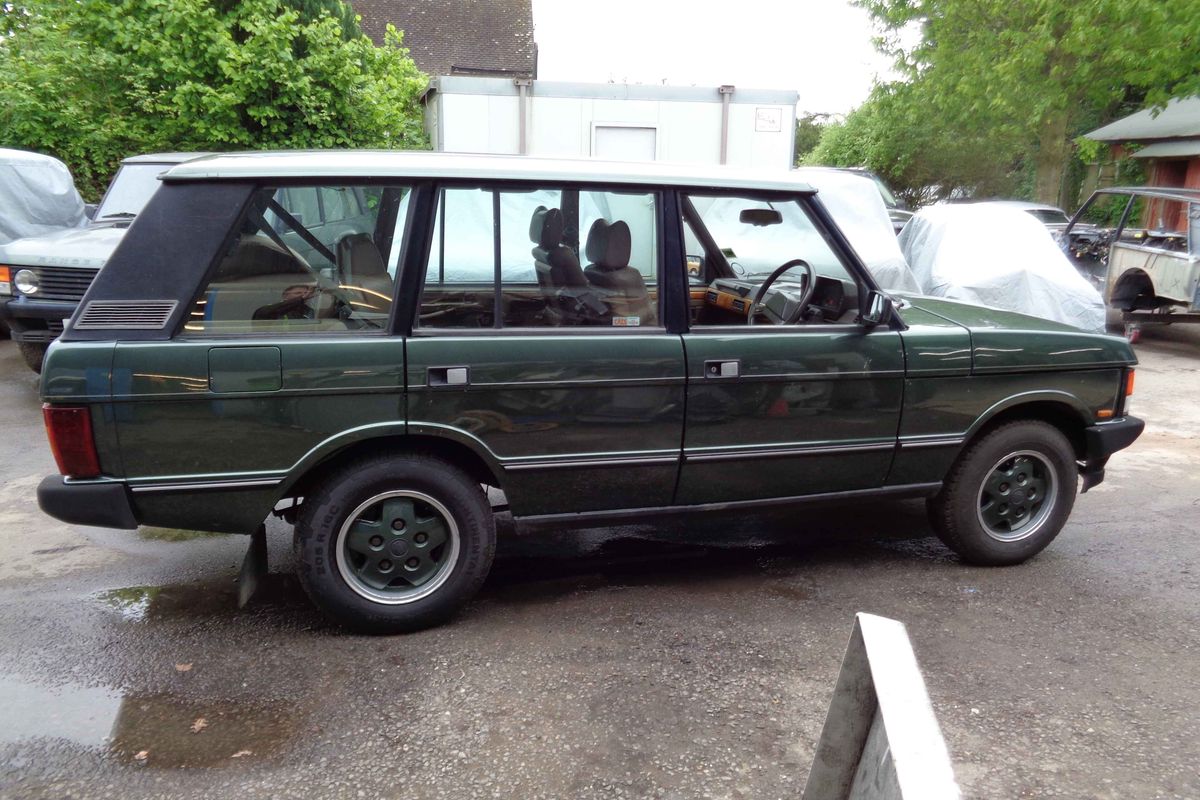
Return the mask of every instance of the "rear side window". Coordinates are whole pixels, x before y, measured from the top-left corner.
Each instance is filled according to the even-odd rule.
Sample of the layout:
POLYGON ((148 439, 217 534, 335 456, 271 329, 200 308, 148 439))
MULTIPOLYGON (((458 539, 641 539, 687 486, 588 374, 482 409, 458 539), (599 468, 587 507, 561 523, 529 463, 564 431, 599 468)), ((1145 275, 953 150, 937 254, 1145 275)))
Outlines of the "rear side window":
POLYGON ((645 327, 658 325, 658 199, 655 193, 550 186, 534 189, 448 188, 440 191, 433 241, 427 265, 416 328, 425 329, 583 327, 645 327))
POLYGON ((210 277, 184 325, 185 333, 283 333, 377 331, 386 329, 392 308, 400 237, 410 195, 408 186, 320 186, 263 187, 253 195, 230 245, 210 277))

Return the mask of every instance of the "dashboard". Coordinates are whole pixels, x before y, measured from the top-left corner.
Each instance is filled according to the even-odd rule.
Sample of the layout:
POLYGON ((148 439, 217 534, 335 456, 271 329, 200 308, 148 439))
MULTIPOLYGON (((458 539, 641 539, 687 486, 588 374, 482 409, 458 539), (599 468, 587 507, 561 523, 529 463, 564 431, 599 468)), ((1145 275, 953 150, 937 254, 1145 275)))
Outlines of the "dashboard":
MULTIPOLYGON (((839 322, 849 312, 857 313, 855 284, 827 276, 817 275, 814 292, 803 310, 798 310, 805 288, 804 280, 778 279, 768 290, 759 314, 776 325, 787 319, 798 319, 800 323, 839 322)), ((709 317, 709 324, 721 321, 733 322, 738 317, 743 322, 764 280, 720 278, 710 284, 705 293, 705 308, 700 314, 709 317)))

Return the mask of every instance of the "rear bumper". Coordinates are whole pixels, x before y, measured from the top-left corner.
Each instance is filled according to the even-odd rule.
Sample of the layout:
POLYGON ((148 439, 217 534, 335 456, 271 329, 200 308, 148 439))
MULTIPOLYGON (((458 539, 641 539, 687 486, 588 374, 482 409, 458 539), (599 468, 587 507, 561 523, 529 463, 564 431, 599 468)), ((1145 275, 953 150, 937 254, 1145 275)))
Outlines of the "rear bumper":
POLYGON ((53 475, 45 478, 39 485, 37 491, 38 504, 43 512, 56 519, 71 524, 132 530, 138 527, 127 489, 123 483, 66 483, 62 476, 53 475))
POLYGON ((1085 458, 1081 465, 1080 472, 1083 478, 1082 493, 1103 481, 1107 461, 1112 454, 1131 445, 1143 433, 1145 422, 1139 418, 1128 416, 1117 420, 1090 426, 1084 429, 1085 458))

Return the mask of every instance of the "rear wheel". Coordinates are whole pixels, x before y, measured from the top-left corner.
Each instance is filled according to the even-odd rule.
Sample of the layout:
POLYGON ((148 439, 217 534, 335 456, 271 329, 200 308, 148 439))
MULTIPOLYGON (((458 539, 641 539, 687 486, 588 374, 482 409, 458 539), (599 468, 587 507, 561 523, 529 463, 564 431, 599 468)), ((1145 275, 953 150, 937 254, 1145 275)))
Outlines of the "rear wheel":
POLYGON ((39 374, 41 373, 45 355, 48 348, 48 344, 32 342, 24 342, 22 341, 17 343, 22 356, 29 368, 39 374))
POLYGON ((1059 430, 1044 422, 1023 421, 1004 424, 977 440, 960 456, 938 495, 929 502, 930 520, 943 541, 969 563, 984 565, 1003 565, 1021 563, 1045 548, 1060 532, 1072 509, 1076 493, 1077 471, 1072 445, 1059 430))
POLYGON ((479 484, 453 465, 430 456, 418 455, 384 456, 359 461, 328 477, 302 504, 296 524, 300 581, 317 606, 347 628, 369 633, 397 633, 433 626, 448 619, 476 593, 488 573, 495 550, 495 529, 491 509, 479 484))

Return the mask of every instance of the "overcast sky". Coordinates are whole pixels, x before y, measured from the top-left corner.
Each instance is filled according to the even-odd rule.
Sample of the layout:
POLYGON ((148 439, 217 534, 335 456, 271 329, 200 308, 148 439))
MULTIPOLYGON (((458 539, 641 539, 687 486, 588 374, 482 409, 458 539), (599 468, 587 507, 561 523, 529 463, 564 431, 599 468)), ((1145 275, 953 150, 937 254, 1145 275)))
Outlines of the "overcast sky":
POLYGON ((798 90, 800 111, 846 113, 865 99, 877 74, 888 76, 889 60, 875 51, 871 41, 874 31, 866 13, 845 0, 638 0, 533 0, 535 39, 539 47, 538 79, 600 82, 663 83, 686 86, 732 84, 746 88, 777 88, 798 90))

